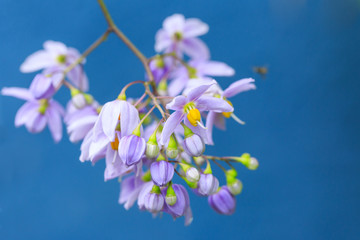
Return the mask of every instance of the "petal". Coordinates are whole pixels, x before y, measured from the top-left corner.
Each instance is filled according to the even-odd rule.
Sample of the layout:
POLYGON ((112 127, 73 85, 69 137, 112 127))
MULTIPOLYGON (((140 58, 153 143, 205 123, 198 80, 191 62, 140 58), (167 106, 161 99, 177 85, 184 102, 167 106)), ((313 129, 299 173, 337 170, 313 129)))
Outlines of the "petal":
POLYGON ((45 128, 46 124, 46 118, 41 114, 37 111, 33 111, 27 120, 27 121, 25 124, 25 125, 29 132, 33 133, 37 133, 42 131, 45 128))
POLYGON ((111 146, 108 146, 106 154, 106 168, 104 174, 104 180, 107 181, 123 175, 132 170, 132 167, 127 167, 121 160, 118 154, 118 152, 112 149, 111 146))
POLYGON ((216 113, 212 111, 210 111, 207 116, 206 121, 207 135, 209 144, 212 145, 214 145, 213 137, 212 136, 214 121, 217 113, 216 113))
POLYGON ((155 40, 156 40, 155 47, 155 51, 160 52, 164 50, 170 46, 172 42, 171 39, 166 31, 162 29, 161 29, 156 33, 155 40))
POLYGON ((168 90, 169 96, 175 96, 181 93, 181 92, 185 87, 187 83, 189 78, 186 76, 182 76, 177 78, 176 78, 171 81, 168 87, 168 90))
POLYGON ((166 105, 166 108, 169 109, 177 111, 182 111, 184 106, 186 105, 187 101, 186 97, 182 96, 178 96, 174 98, 171 102, 166 105))
MULTIPOLYGON (((118 123, 118 119, 120 114, 121 109, 120 106, 122 105, 122 101, 118 100, 114 100, 105 104, 102 109, 99 116, 104 134, 107 136, 109 141, 113 142, 115 138, 115 129, 118 123)), ((100 122, 98 120, 96 123, 100 122)))
POLYGON ((175 112, 170 115, 170 116, 166 121, 163 129, 161 134, 161 138, 159 143, 162 145, 164 145, 170 137, 172 133, 173 133, 175 129, 180 123, 184 118, 185 114, 183 112, 179 111, 175 111, 175 112))
POLYGON ((192 58, 197 59, 209 59, 210 57, 210 52, 206 44, 201 40, 197 38, 188 38, 183 41, 183 49, 186 54, 192 58))
POLYGON ((138 110, 131 104, 125 101, 121 101, 120 109, 121 135, 122 137, 130 135, 138 125, 140 122, 138 110))
POLYGON ((235 82, 231 84, 228 88, 224 90, 223 95, 224 96, 227 98, 233 97, 234 96, 242 92, 254 89, 256 89, 256 88, 255 84, 252 83, 256 81, 255 80, 251 78, 245 78, 247 79, 242 79, 235 82))
POLYGON ((195 37, 206 34, 208 32, 209 28, 209 26, 205 23, 200 20, 201 19, 193 18, 188 18, 190 19, 186 19, 185 23, 184 32, 184 37, 187 38, 195 37))
POLYGON ((36 52, 27 57, 23 63, 21 64, 20 69, 21 72, 26 73, 37 71, 41 69, 49 67, 56 64, 54 59, 48 52, 43 50, 40 50, 36 52))
POLYGON ((15 126, 18 127, 26 123, 31 115, 34 113, 32 112, 37 112, 39 107, 39 104, 36 102, 27 102, 17 111, 15 119, 15 126))
POLYGON ((201 85, 190 90, 187 95, 187 98, 189 102, 191 101, 195 101, 199 98, 200 98, 202 94, 203 94, 214 84, 216 84, 216 81, 214 80, 209 84, 207 84, 201 85))
POLYGON ((32 94, 29 90, 25 88, 11 87, 5 87, 1 89, 1 94, 5 96, 10 96, 25 100, 30 101, 30 100, 34 100, 34 98, 32 94))
POLYGON ((45 113, 46 117, 47 117, 49 129, 55 142, 59 142, 61 140, 62 136, 62 125, 61 114, 57 109, 53 107, 52 103, 51 102, 48 108, 45 113))
POLYGON ((69 72, 68 72, 67 76, 69 79, 76 87, 85 92, 89 90, 89 85, 87 76, 83 69, 83 65, 79 65, 75 67, 69 72))
POLYGON ((57 41, 47 40, 49 41, 44 42, 43 46, 46 51, 51 54, 51 56, 55 57, 59 55, 66 55, 67 51, 67 49, 66 45, 61 42, 57 41))
POLYGON ((106 135, 102 133, 96 139, 92 138, 92 141, 89 148, 89 156, 92 163, 94 164, 103 157, 105 156, 105 153, 108 146, 110 142, 109 141, 106 135))
POLYGON ((201 96, 200 98, 196 100, 196 106, 199 110, 200 111, 207 111, 224 112, 232 112, 235 110, 234 109, 229 103, 222 99, 214 97, 206 96, 201 96))
POLYGON ((168 34, 171 35, 172 35, 176 32, 178 32, 182 33, 185 25, 185 19, 183 15, 179 14, 173 14, 173 15, 166 18, 163 23, 163 27, 168 34))
POLYGON ((48 99, 52 97, 55 92, 55 88, 54 86, 51 78, 47 77, 42 74, 37 74, 34 78, 30 86, 30 89, 29 89, 35 98, 38 99, 46 98, 48 99))
POLYGON ((210 76, 232 76, 235 74, 235 70, 226 64, 222 62, 214 61, 207 61, 202 64, 201 65, 201 70, 203 74, 210 76))
POLYGON ((70 136, 70 141, 72 142, 76 142, 84 138, 87 134, 92 128, 97 119, 97 116, 88 116, 77 120, 78 121, 74 121, 71 125, 68 126, 67 131, 70 136))

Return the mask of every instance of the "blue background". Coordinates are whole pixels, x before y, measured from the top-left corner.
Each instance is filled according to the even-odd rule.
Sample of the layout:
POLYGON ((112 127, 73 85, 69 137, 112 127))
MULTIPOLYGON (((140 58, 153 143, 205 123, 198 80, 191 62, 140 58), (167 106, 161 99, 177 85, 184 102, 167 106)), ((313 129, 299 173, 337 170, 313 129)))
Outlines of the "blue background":
MULTIPOLYGON (((249 171, 239 166, 240 177, 244 184, 244 191, 237 199, 237 212, 230 217, 218 215, 210 209, 205 198, 199 198, 191 194, 194 221, 190 227, 183 227, 183 218, 174 222, 168 215, 153 220, 151 214, 139 211, 135 205, 129 212, 117 203, 119 188, 117 181, 103 182, 104 162, 93 166, 78 162, 79 145, 72 145, 65 137, 60 144, 54 144, 47 130, 37 135, 28 134, 25 128, 16 129, 13 125, 15 114, 23 101, 7 97, 0 97, 0 239, 216 239, 360 239, 360 175, 360 133, 359 93, 360 85, 360 2, 355 0, 282 0, 224 1, 212 0, 170 1, 108 0, 108 5, 115 20, 119 26, 147 56, 153 55, 154 36, 164 18, 174 13, 182 13, 187 17, 198 17, 210 25, 210 32, 203 38, 211 49, 212 59, 226 62, 237 70, 236 78, 219 80, 225 88, 231 81, 246 77, 256 77, 258 90, 244 93, 233 100, 237 114, 248 123, 244 127, 228 120, 228 132, 216 131, 216 146, 207 148, 208 153, 223 155, 237 155, 248 151, 260 160, 258 171, 249 171), (253 65, 269 64, 269 73, 265 81, 251 71, 253 65)), ((40 48, 46 39, 58 40, 83 51, 105 30, 106 24, 95 1, 80 1, 0 0, 0 86, 28 86, 34 74, 21 74, 18 69, 25 57, 40 48)), ((143 69, 138 60, 115 36, 111 37, 88 57, 86 68, 91 84, 91 93, 102 103, 113 99, 126 82, 143 78, 143 69)), ((64 103, 69 95, 64 89, 58 98, 64 103)), ((139 94, 135 89, 132 93, 139 94)))

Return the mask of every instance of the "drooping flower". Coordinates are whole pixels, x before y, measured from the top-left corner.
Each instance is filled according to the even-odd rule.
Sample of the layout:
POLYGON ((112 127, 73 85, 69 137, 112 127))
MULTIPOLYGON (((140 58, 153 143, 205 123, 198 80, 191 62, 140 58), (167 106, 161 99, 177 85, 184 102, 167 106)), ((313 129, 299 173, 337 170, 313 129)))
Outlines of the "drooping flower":
MULTIPOLYGON (((192 60, 187 64, 192 68, 181 66, 174 71, 171 75, 172 79, 168 87, 168 91, 170 96, 175 96, 179 94, 183 90, 185 95, 191 89, 200 85, 211 82, 211 77, 227 77, 235 75, 235 70, 229 66, 225 63, 217 61, 203 60, 192 60)), ((216 85, 211 87, 217 87, 216 85)))
POLYGON ((234 197, 226 186, 222 186, 219 191, 214 194, 209 196, 208 198, 208 202, 209 204, 217 213, 226 215, 230 215, 234 213, 235 211, 236 205, 236 201, 235 197, 234 197))
MULTIPOLYGON (((26 73, 37 71, 43 69, 58 67, 57 68, 58 71, 63 71, 67 67, 73 63, 81 56, 79 52, 75 49, 67 46, 60 42, 53 41, 49 40, 43 44, 44 49, 37 51, 26 58, 20 67, 20 71, 26 73)), ((70 81, 78 88, 83 91, 88 91, 88 80, 81 63, 72 69, 67 75, 70 81)), ((85 63, 85 61, 82 62, 85 63)))
POLYGON ((30 86, 30 89, 29 89, 32 93, 35 99, 44 99, 44 98, 48 99, 52 97, 55 94, 56 90, 52 79, 51 76, 47 76, 43 74, 37 74, 33 80, 30 86))
POLYGON ((204 96, 201 95, 211 86, 217 82, 215 80, 210 84, 206 85, 202 85, 191 90, 186 97, 184 96, 178 96, 173 99, 166 107, 167 109, 176 110, 171 115, 166 121, 161 135, 160 144, 164 145, 179 124, 184 121, 185 125, 191 129, 195 133, 202 137, 207 144, 207 135, 205 130, 198 125, 202 125, 200 112, 205 111, 226 112, 230 112, 234 109, 225 101, 219 98, 204 96))
MULTIPOLYGON (((190 201, 189 196, 186 190, 182 185, 176 184, 172 184, 172 187, 176 195, 176 203, 172 205, 165 202, 164 208, 163 210, 171 215, 174 219, 183 216, 185 216, 185 225, 189 225, 192 221, 193 219, 192 212, 190 206, 190 201)), ((164 188, 162 191, 163 196, 165 197, 167 193, 167 188, 164 188)))
POLYGON ((145 210, 146 210, 152 213, 156 213, 160 212, 163 208, 165 201, 160 189, 157 185, 154 185, 151 181, 150 183, 146 183, 142 189, 139 194, 138 201, 138 205, 140 209, 145 210))
POLYGON ((204 23, 198 19, 194 18, 185 19, 183 15, 179 14, 175 14, 166 18, 163 23, 163 28, 158 31, 155 38, 156 38, 155 50, 158 52, 166 51, 164 52, 176 52, 180 57, 184 53, 192 58, 197 59, 208 59, 210 55, 209 50, 205 43, 197 37, 203 35, 207 33, 209 29, 208 25, 204 23))
POLYGON ((164 160, 159 160, 161 161, 157 161, 151 164, 150 168, 151 174, 152 179, 156 185, 160 186, 164 186, 165 185, 172 180, 174 173, 174 166, 170 163, 164 160))
MULTIPOLYGON (((221 113, 221 112, 210 111, 207 117, 206 126, 208 129, 207 134, 208 132, 208 138, 209 142, 213 144, 212 134, 213 126, 214 125, 221 129, 225 129, 225 118, 229 118, 231 117, 235 119, 239 123, 243 124, 243 122, 238 118, 234 115, 233 111, 225 111, 221 113)), ((255 80, 251 78, 245 78, 247 79, 242 79, 237 81, 233 83, 227 88, 223 91, 222 91, 217 94, 220 94, 220 98, 224 99, 226 101, 232 106, 232 104, 228 99, 242 92, 254 89, 256 89, 256 85, 252 83, 256 81, 255 80)))
POLYGON ((128 166, 134 165, 140 161, 144 154, 146 149, 146 144, 145 139, 135 134, 131 134, 133 135, 125 136, 120 140, 119 149, 119 154, 124 164, 128 166))
POLYGON ((185 152, 191 156, 194 157, 198 157, 202 155, 205 150, 205 144, 202 138, 198 135, 191 132, 188 134, 185 133, 185 137, 183 143, 183 147, 185 152))
POLYGON ((33 92, 31 90, 33 89, 17 88, 18 87, 6 88, 6 87, 1 90, 1 95, 11 96, 28 101, 18 110, 15 119, 15 126, 17 127, 25 125, 29 132, 34 133, 41 132, 47 124, 55 142, 59 142, 62 137, 62 118, 64 115, 64 109, 59 103, 52 99, 36 99, 33 92))

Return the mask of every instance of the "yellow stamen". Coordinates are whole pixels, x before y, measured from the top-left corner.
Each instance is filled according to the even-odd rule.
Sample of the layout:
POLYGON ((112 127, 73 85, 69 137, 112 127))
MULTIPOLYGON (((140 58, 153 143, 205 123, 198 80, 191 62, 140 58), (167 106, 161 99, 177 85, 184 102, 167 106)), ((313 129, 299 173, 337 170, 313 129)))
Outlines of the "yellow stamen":
POLYGON ((195 109, 190 109, 187 115, 187 117, 189 121, 193 126, 197 126, 201 119, 201 117, 200 113, 198 109, 194 108, 195 109))
POLYGON ((116 136, 114 142, 112 142, 110 143, 113 150, 117 151, 118 150, 119 142, 118 138, 116 136))
MULTIPOLYGON (((224 112, 222 113, 225 118, 230 118, 232 113, 233 112, 224 112)), ((228 100, 224 100, 231 106, 233 106, 233 104, 228 100)))

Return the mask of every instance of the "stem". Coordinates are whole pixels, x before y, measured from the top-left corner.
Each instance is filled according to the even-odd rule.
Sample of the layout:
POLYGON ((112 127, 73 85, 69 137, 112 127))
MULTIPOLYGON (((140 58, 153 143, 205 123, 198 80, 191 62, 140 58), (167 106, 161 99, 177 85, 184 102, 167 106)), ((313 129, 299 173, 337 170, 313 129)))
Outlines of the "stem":
POLYGON ((226 169, 215 160, 213 159, 211 160, 220 168, 225 172, 226 172, 226 169))
POLYGON ((123 94, 124 95, 127 89, 131 86, 135 84, 143 84, 144 86, 145 82, 141 80, 139 80, 131 82, 124 86, 120 93, 121 96, 123 94))
POLYGON ((111 32, 113 30, 109 29, 108 29, 89 47, 85 51, 81 56, 64 70, 64 74, 68 73, 70 71, 76 66, 82 62, 89 54, 99 46, 102 42, 106 40, 107 37, 111 32))
POLYGON ((139 124, 140 126, 144 121, 151 113, 155 108, 157 106, 153 106, 141 120, 139 124))
POLYGON ((150 82, 154 90, 155 93, 156 91, 156 86, 155 84, 153 75, 149 67, 147 58, 141 53, 138 49, 123 33, 115 24, 111 17, 111 16, 103 0, 98 0, 98 2, 104 15, 109 27, 125 44, 139 59, 142 63, 149 78, 149 82, 150 82))
POLYGON ((142 102, 145 97, 146 97, 147 93, 145 92, 137 101, 134 105, 134 107, 135 107, 142 102))

